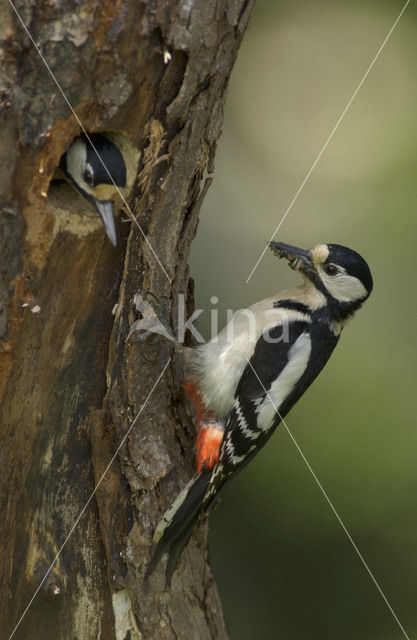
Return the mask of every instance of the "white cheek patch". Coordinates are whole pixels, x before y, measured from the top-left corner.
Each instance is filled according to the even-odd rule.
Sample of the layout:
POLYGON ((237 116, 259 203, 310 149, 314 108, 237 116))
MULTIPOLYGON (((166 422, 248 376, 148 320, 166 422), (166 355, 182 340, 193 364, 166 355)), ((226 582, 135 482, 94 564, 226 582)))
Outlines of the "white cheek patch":
POLYGON ((94 195, 94 190, 85 182, 83 175, 86 165, 87 151, 85 143, 81 140, 75 140, 68 151, 66 159, 67 170, 78 186, 79 185, 87 194, 94 195))
POLYGON ((345 274, 341 274, 331 277, 320 270, 319 275, 327 291, 337 300, 341 302, 351 302, 360 300, 366 297, 368 293, 361 281, 356 277, 345 274))

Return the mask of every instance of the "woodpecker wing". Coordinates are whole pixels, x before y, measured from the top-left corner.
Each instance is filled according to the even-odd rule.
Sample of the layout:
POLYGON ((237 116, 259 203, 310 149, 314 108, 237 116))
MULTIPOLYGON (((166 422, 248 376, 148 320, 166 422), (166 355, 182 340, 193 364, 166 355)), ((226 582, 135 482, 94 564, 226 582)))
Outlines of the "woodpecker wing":
POLYGON ((214 498, 225 482, 246 466, 267 441, 282 418, 306 388, 302 381, 303 375, 308 366, 311 352, 310 325, 308 317, 304 320, 289 321, 284 333, 282 324, 278 324, 262 334, 257 343, 253 355, 244 370, 236 391, 235 402, 226 424, 224 437, 220 450, 219 461, 215 467, 204 500, 203 509, 207 509, 214 498))

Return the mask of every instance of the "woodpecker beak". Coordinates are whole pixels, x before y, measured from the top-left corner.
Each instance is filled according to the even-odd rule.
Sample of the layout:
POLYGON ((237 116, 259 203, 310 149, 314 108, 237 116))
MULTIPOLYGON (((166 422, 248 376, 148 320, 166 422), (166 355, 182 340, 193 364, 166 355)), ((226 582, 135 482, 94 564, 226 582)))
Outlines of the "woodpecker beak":
POLYGON ((289 266, 294 270, 299 270, 307 275, 311 274, 314 270, 311 256, 309 251, 279 242, 270 242, 270 248, 278 258, 283 258, 289 261, 289 266))
POLYGON ((113 205, 112 201, 103 201, 93 198, 93 203, 103 223, 108 237, 113 246, 117 246, 117 236, 114 216, 114 212, 113 205))

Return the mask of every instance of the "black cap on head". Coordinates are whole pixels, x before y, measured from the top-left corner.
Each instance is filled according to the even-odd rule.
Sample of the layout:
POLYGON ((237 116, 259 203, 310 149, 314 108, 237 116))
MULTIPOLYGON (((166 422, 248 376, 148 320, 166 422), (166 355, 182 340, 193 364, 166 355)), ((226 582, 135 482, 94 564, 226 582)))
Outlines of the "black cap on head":
POLYGON ((89 135, 89 139, 83 135, 86 145, 86 163, 90 164, 93 169, 94 179, 94 186, 101 184, 115 184, 120 187, 125 187, 126 183, 126 166, 121 152, 117 146, 110 140, 102 134, 95 133, 89 135), (100 157, 96 156, 98 152, 100 157))

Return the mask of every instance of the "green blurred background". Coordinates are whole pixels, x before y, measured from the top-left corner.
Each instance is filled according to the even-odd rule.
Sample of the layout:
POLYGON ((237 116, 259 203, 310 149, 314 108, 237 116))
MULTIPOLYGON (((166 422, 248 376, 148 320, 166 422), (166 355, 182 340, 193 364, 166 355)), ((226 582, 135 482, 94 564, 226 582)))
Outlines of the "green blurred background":
MULTIPOLYGON (((417 475, 416 382, 417 372, 416 319, 417 87, 417 6, 412 1, 275 239, 311 248, 317 242, 342 243, 359 251, 369 262, 376 282, 373 295, 346 330, 328 366, 287 418, 290 428, 411 639, 417 637, 417 475)), ((199 326, 206 339, 210 334, 210 309, 219 309, 220 328, 226 320, 226 308, 237 309, 299 282, 299 277, 268 251, 247 286, 246 278, 399 13, 404 2, 257 0, 250 27, 245 37, 230 83, 223 132, 218 149, 214 182, 205 201, 191 259, 192 274, 196 281, 197 306, 205 309, 199 326), (210 303, 211 296, 219 297, 219 304, 210 303)), ((257 459, 226 488, 217 511, 211 516, 210 541, 212 566, 222 595, 231 639, 401 639, 403 635, 287 433, 281 426, 257 459)))

